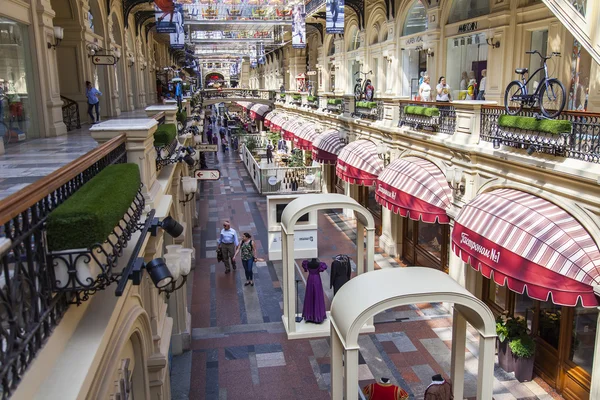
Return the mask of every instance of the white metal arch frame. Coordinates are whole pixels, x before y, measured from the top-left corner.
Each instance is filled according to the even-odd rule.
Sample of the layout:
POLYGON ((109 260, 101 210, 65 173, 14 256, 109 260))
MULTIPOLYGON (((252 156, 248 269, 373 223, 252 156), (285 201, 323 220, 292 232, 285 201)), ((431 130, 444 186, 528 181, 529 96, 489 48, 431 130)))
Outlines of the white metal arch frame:
MULTIPOLYGON (((297 311, 296 305, 294 242, 294 230, 296 223, 301 216, 312 211, 340 208, 353 210, 357 221, 357 275, 374 270, 374 254, 375 224, 372 214, 351 197, 339 194, 306 194, 299 197, 288 204, 283 211, 281 219, 282 252, 283 270, 283 295, 284 303, 283 322, 289 339, 322 336, 322 334, 298 333, 295 319, 297 311), (363 234, 363 230, 367 231, 366 252, 366 263, 364 262, 365 256, 365 250, 359 241, 363 234)), ((328 332, 323 333, 327 336, 328 332)))
POLYGON ((451 374, 453 383, 454 398, 463 399, 466 335, 466 321, 479 331, 479 358, 477 400, 492 400, 492 394, 496 333, 494 317, 489 307, 448 275, 435 269, 420 267, 410 267, 378 270, 352 279, 341 288, 334 298, 331 307, 331 389, 332 399, 356 400, 358 396, 356 385, 358 381, 358 336, 362 325, 376 314, 388 309, 404 305, 426 302, 442 302, 454 304, 452 338, 451 374))

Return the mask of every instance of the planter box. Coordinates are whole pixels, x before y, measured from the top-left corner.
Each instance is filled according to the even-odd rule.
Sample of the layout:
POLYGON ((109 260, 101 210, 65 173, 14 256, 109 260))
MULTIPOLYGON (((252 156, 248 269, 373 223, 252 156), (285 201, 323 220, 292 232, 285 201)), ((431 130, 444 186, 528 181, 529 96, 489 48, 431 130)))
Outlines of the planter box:
POLYGON ((526 149, 533 145, 537 151, 558 156, 566 156, 566 152, 569 144, 570 133, 553 134, 541 132, 528 131, 512 128, 507 128, 498 126, 497 137, 501 144, 510 147, 526 149))
POLYGON ((411 126, 415 129, 421 129, 426 128, 436 133, 439 129, 440 120, 439 116, 430 117, 428 116, 409 114, 404 114, 400 121, 400 126, 405 125, 411 126))
POLYGON ((508 344, 508 340, 501 342, 497 339, 498 351, 498 362, 500 367, 506 372, 513 372, 515 367, 514 362, 515 358, 513 357, 512 352, 508 344))
POLYGON ((533 356, 529 358, 520 358, 512 357, 514 360, 514 371, 516 379, 520 382, 528 382, 532 380, 533 376, 534 365, 535 357, 533 356))

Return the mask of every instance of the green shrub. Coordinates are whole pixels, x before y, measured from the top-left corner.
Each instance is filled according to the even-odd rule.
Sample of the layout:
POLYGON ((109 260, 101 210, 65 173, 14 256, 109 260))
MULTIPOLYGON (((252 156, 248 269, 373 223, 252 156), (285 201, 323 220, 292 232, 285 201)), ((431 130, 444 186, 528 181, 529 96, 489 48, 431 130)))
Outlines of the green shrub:
POLYGON ((565 120, 552 120, 544 119, 538 120, 532 117, 513 116, 504 114, 499 117, 498 121, 498 125, 502 127, 548 133, 553 134, 570 133, 572 130, 572 122, 565 120))
POLYGON ((309 102, 313 102, 317 100, 318 99, 314 96, 308 96, 307 99, 309 102))
POLYGON ((173 141, 177 135, 177 130, 175 124, 163 124, 159 125, 154 135, 154 146, 164 146, 169 144, 173 142, 173 141))
POLYGON ((423 116, 430 117, 435 117, 439 116, 439 109, 435 107, 412 106, 405 106, 404 109, 404 113, 407 114, 423 116))
POLYGON ((367 108, 372 109, 377 107, 377 103, 375 102, 360 101, 356 103, 356 107, 361 108, 367 108))
POLYGON ((340 105, 342 104, 342 100, 340 99, 328 99, 327 104, 330 105, 340 105))
POLYGON ((301 100, 301 95, 293 95, 292 98, 294 100, 301 100))
POLYGON ((509 342, 510 349, 513 355, 518 358, 530 358, 534 356, 536 346, 535 342, 531 337, 527 335, 522 336, 513 340, 509 342))
POLYGON ((182 111, 178 111, 176 115, 176 120, 180 122, 185 127, 187 120, 187 112, 184 110, 180 110, 182 111))
POLYGON ((524 318, 511 316, 500 315, 496 320, 496 331, 498 335, 500 342, 504 342, 505 340, 509 340, 509 342, 514 339, 523 336, 527 334, 527 323, 524 318))
POLYGON ((138 164, 117 164, 108 166, 83 186, 61 205, 50 213, 47 222, 47 238, 49 249, 55 251, 70 249, 88 248, 96 243, 103 243, 127 211, 134 199, 140 186, 140 176, 138 164))

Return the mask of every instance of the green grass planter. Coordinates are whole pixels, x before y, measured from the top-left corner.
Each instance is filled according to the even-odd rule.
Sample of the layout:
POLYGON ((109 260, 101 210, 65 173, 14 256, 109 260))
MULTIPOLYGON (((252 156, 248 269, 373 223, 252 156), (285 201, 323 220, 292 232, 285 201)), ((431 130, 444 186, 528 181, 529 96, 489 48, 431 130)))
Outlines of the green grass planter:
POLYGON ((177 135, 177 130, 175 124, 163 124, 158 126, 156 131, 154 134, 154 146, 157 147, 165 146, 171 144, 177 135))
POLYGON ((294 95, 293 94, 292 99, 297 101, 300 100, 301 100, 301 95, 294 95))
POLYGON ((411 106, 405 106, 404 109, 404 113, 410 115, 415 115, 429 117, 436 117, 440 116, 439 109, 435 107, 411 106))
POLYGON ((335 106, 343 104, 341 99, 328 99, 327 102, 328 105, 333 105, 335 106))
POLYGON ((547 119, 538 120, 532 117, 528 117, 505 115, 501 115, 498 120, 498 125, 503 128, 525 130, 527 131, 540 132, 556 135, 572 133, 572 122, 565 120, 545 120, 547 119))
POLYGON ((50 213, 47 222, 47 240, 50 251, 58 251, 72 249, 88 248, 97 243, 103 243, 113 231, 115 227, 127 212, 136 196, 141 184, 139 168, 137 164, 117 164, 108 166, 83 186, 55 210, 50 213))
POLYGON ((177 121, 178 121, 185 126, 185 125, 187 121, 187 112, 184 110, 177 112, 176 117, 177 121))
POLYGON ((308 96, 307 99, 307 101, 312 102, 316 101, 318 99, 314 96, 308 96))
POLYGON ((362 101, 358 101, 356 104, 356 107, 359 108, 363 108, 372 109, 377 107, 377 103, 375 102, 362 101))
POLYGON ((286 98, 286 94, 285 93, 281 93, 280 96, 281 99, 285 99, 286 98))

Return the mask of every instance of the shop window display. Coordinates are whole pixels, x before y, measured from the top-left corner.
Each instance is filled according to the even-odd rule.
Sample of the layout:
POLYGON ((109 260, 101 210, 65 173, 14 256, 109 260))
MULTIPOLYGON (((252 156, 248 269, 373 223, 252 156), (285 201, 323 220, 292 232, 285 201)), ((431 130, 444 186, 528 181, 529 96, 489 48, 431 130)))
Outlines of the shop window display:
POLYGON ((552 347, 558 349, 560 330, 560 326, 562 315, 562 307, 549 302, 540 302, 539 319, 538 324, 537 335, 552 347))
POLYGON ((414 34, 425 31, 427 28, 427 12, 421 0, 416 0, 411 7, 406 17, 403 28, 402 32, 402 36, 406 36, 414 34))
POLYGON ((449 232, 448 225, 435 223, 425 223, 421 221, 415 221, 405 217, 403 229, 404 233, 403 248, 403 256, 409 264, 439 269, 447 273, 448 265, 448 246, 449 232))
POLYGON ((592 364, 594 352, 598 315, 598 310, 594 308, 588 308, 576 307, 574 311, 571 342, 571 349, 569 359, 590 374, 592 371, 592 364))
POLYGON ((488 46, 486 42, 486 33, 476 33, 459 37, 449 38, 447 44, 447 60, 446 77, 447 83, 452 90, 452 98, 458 100, 476 100, 478 88, 484 75, 484 71, 487 67, 488 46))
POLYGON ((448 17, 448 23, 450 24, 465 20, 472 19, 484 15, 488 14, 490 10, 489 8, 490 2, 489 0, 453 0, 452 7, 448 17))
MULTIPOLYGON (((532 50, 538 50, 543 56, 547 56, 548 38, 548 30, 532 31, 531 34, 531 41, 529 49, 532 50)), ((542 59, 536 54, 530 55, 529 68, 530 73, 535 72, 538 68, 542 67, 543 63, 542 59)), ((539 83, 534 79, 528 83, 528 92, 533 93, 539 83)), ((549 72, 551 76, 555 76, 555 74, 552 74, 552 61, 549 61, 549 72)))
POLYGON ((508 307, 507 298, 507 294, 506 287, 499 285, 492 280, 487 280, 488 287, 487 298, 490 303, 497 305, 500 309, 504 310, 508 307))
POLYGON ((584 111, 588 108, 588 99, 590 83, 590 74, 592 62, 592 59, 588 52, 584 49, 578 41, 574 39, 571 56, 569 95, 567 105, 567 109, 571 110, 584 111))

